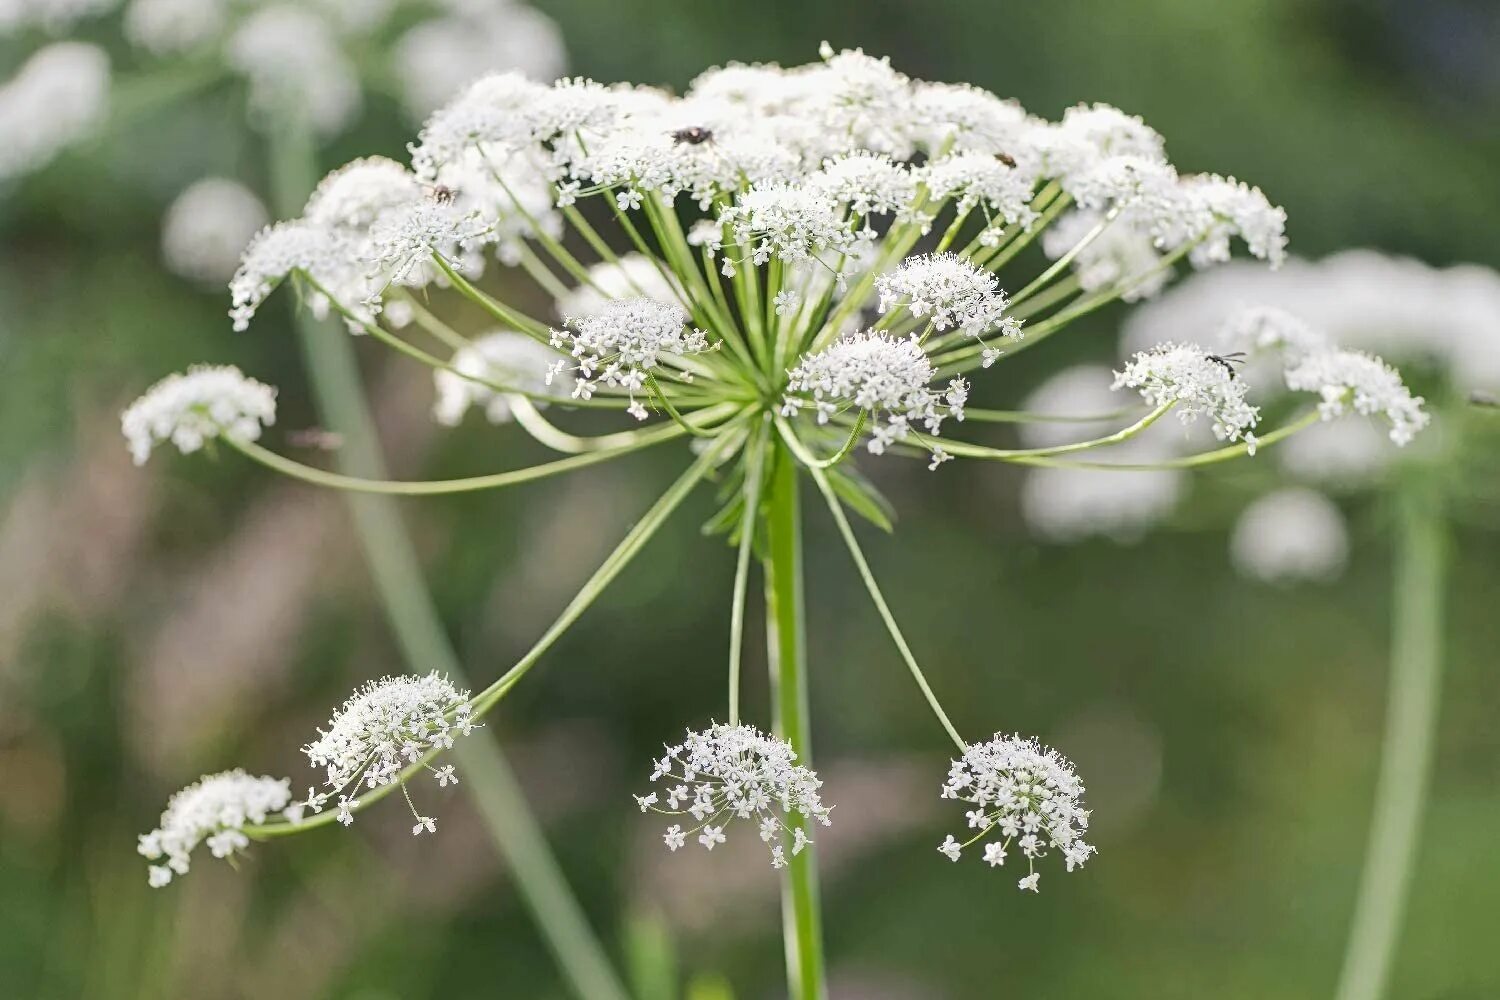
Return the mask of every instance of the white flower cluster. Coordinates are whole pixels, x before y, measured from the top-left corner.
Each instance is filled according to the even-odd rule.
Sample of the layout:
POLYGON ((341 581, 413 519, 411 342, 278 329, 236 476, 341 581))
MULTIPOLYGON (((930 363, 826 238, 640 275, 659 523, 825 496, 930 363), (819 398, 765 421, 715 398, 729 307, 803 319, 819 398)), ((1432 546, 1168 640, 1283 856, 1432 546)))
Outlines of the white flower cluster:
POLYGON ((121 427, 136 465, 145 464, 156 445, 169 442, 186 455, 202 448, 206 442, 222 436, 241 441, 257 441, 263 426, 275 424, 276 389, 249 378, 233 366, 194 366, 185 374, 175 373, 159 381, 122 413, 121 427))
MULTIPOLYGON (((901 338, 878 332, 861 332, 845 337, 821 352, 803 357, 789 373, 782 413, 789 417, 810 406, 822 425, 849 406, 868 411, 874 420, 867 448, 871 454, 883 454, 889 444, 906 440, 916 423, 932 434, 939 433, 944 418, 962 419, 968 392, 967 381, 955 377, 941 393, 929 388, 936 372, 915 337, 901 338)), ((940 449, 933 449, 934 467, 947 457, 940 449)))
POLYGON ((1293 362, 1285 371, 1288 389, 1318 393, 1321 398, 1319 409, 1325 419, 1332 419, 1349 412, 1365 415, 1382 414, 1390 423, 1390 439, 1397 445, 1406 445, 1430 422, 1430 415, 1424 410, 1422 397, 1414 397, 1403 383, 1400 373, 1377 357, 1359 351, 1326 350, 1310 353, 1293 362))
MULTIPOLYGON (((764 264, 773 257, 791 265, 817 261, 836 268, 824 258, 827 253, 850 254, 856 241, 837 202, 817 189, 775 182, 752 188, 720 213, 719 223, 731 231, 736 244, 743 248, 749 261, 756 265, 764 264)), ((726 259, 724 266, 725 274, 733 276, 736 262, 726 259)))
POLYGON ((952 253, 907 257, 894 271, 876 277, 875 284, 880 296, 879 309, 882 314, 903 306, 912 317, 927 320, 938 331, 957 328, 970 337, 979 338, 986 332, 997 329, 1002 336, 1020 337, 1020 323, 1003 316, 1006 300, 995 275, 952 253))
MULTIPOLYGON (((325 769, 327 791, 309 789, 308 800, 296 805, 295 821, 305 808, 318 812, 336 795, 339 823, 352 824, 360 787, 371 789, 395 783, 405 786, 404 771, 442 750, 451 749, 457 737, 470 734, 474 727, 467 691, 459 690, 446 678, 434 672, 422 677, 388 677, 362 685, 333 715, 317 739, 302 749, 313 765, 325 769)), ((427 764, 441 787, 456 782, 451 764, 436 769, 427 764)), ((417 814, 413 835, 435 831, 435 819, 417 814)))
POLYGON ((548 79, 561 69, 565 54, 557 29, 547 17, 519 3, 476 3, 471 0, 442 0, 403 4, 395 0, 253 0, 130 0, 124 15, 125 36, 133 45, 156 57, 217 55, 249 81, 252 111, 273 117, 293 106, 307 117, 309 124, 327 136, 344 130, 359 112, 362 102, 361 66, 383 70, 404 89, 405 102, 415 115, 423 115, 460 87, 487 72, 515 69, 548 79), (410 16, 396 16, 397 8, 405 6, 410 16), (404 28, 393 36, 391 26, 404 28))
POLYGON ((107 107, 110 73, 109 58, 100 47, 78 42, 59 42, 46 46, 30 57, 11 79, 0 85, 0 135, 6 138, 0 145, 0 182, 40 169, 66 148, 92 133, 102 120, 107 107))
POLYGON ((967 747, 961 759, 954 761, 940 797, 972 803, 976 808, 967 813, 968 827, 977 832, 964 844, 949 835, 938 850, 953 861, 958 861, 964 848, 986 837, 993 837, 984 847, 983 860, 993 868, 1004 864, 1012 847, 1018 849, 1028 864, 1028 874, 1019 880, 1019 888, 1036 892, 1039 878, 1034 862, 1054 849, 1062 852, 1067 872, 1083 864, 1096 850, 1082 839, 1087 832, 1089 812, 1082 807, 1083 786, 1072 764, 1052 749, 1042 747, 1034 740, 996 734, 991 740, 967 747))
POLYGON ((1115 376, 1114 389, 1133 388, 1153 407, 1172 403, 1185 424, 1202 415, 1210 420, 1214 434, 1219 440, 1236 441, 1244 438, 1253 454, 1255 442, 1253 432, 1260 410, 1247 402, 1245 381, 1236 375, 1231 361, 1208 352, 1197 345, 1168 343, 1139 353, 1115 376))
POLYGON ((1107 224, 1103 214, 1096 210, 1075 210, 1061 217, 1042 234, 1042 249, 1050 258, 1057 259, 1074 250, 1103 224, 1103 228, 1076 252, 1072 265, 1080 286, 1087 292, 1118 286, 1123 289, 1121 300, 1132 302, 1152 298, 1166 286, 1171 276, 1168 270, 1160 267, 1163 254, 1148 234, 1137 227, 1121 223, 1107 224))
POLYGON ((708 350, 706 334, 701 330, 687 328, 688 316, 679 306, 642 297, 611 301, 591 315, 569 319, 570 330, 553 330, 552 345, 559 350, 568 352, 578 363, 571 368, 563 360, 554 361, 548 371, 548 382, 565 371, 576 371, 573 397, 587 399, 601 386, 625 390, 633 402, 629 412, 639 420, 648 416, 644 406, 634 398, 659 366, 663 356, 686 356, 708 350))
POLYGON ((545 345, 523 334, 511 331, 496 331, 477 338, 454 354, 451 364, 456 371, 435 369, 434 378, 437 397, 434 408, 434 418, 447 426, 457 426, 471 406, 482 407, 489 422, 497 424, 512 420, 512 406, 508 396, 474 380, 478 378, 540 396, 561 392, 549 383, 548 372, 557 355, 545 345))
POLYGON ((823 805, 819 793, 821 782, 814 771, 797 763, 797 754, 787 741, 763 733, 753 726, 716 724, 702 732, 688 731, 683 743, 666 747, 665 755, 655 764, 650 781, 662 783, 663 789, 634 797, 643 813, 649 810, 666 815, 691 817, 692 828, 685 830, 679 822, 668 827, 662 840, 675 853, 691 837, 708 850, 726 841, 725 827, 735 819, 757 821, 760 839, 769 846, 773 868, 785 867, 788 855, 798 855, 810 841, 804 827, 811 820, 829 826, 831 809, 823 805))
POLYGON ((286 807, 291 799, 288 780, 251 776, 242 770, 232 770, 208 776, 172 795, 157 828, 139 837, 139 853, 149 860, 162 862, 148 867, 149 882, 152 887, 166 886, 175 876, 186 874, 190 868, 191 852, 201 843, 206 843, 214 858, 229 859, 249 846, 249 839, 243 829, 247 824, 261 824, 272 814, 286 807))
POLYGON ((383 157, 369 157, 347 165, 326 177, 310 198, 301 219, 277 224, 260 232, 246 249, 230 286, 235 330, 245 330, 263 302, 288 275, 300 274, 314 284, 308 297, 313 312, 321 317, 336 307, 345 317, 352 332, 359 332, 384 309, 384 297, 393 285, 420 287, 442 279, 434 260, 439 255, 457 271, 473 276, 483 269, 482 248, 498 239, 499 215, 486 216, 448 196, 429 191, 404 166, 383 157))
POLYGON ((1347 562, 1349 541, 1343 515, 1333 502, 1315 490, 1294 487, 1282 489, 1258 498, 1242 512, 1233 529, 1230 541, 1230 552, 1233 565, 1242 575, 1270 583, 1295 582, 1304 580, 1325 581, 1338 576, 1347 562))
POLYGON ((1014 165, 1014 159, 1007 154, 1010 164, 993 155, 977 152, 960 152, 931 161, 921 169, 920 177, 932 198, 939 200, 952 199, 959 214, 979 209, 989 223, 980 238, 981 245, 992 246, 997 242, 1005 226, 1018 224, 1028 229, 1038 216, 1030 206, 1036 177, 1014 165))
POLYGON ((249 242, 268 223, 268 213, 260 199, 241 183, 223 178, 207 178, 194 183, 176 198, 164 217, 162 231, 162 254, 167 267, 176 274, 199 284, 221 288, 236 272, 241 255, 249 242))

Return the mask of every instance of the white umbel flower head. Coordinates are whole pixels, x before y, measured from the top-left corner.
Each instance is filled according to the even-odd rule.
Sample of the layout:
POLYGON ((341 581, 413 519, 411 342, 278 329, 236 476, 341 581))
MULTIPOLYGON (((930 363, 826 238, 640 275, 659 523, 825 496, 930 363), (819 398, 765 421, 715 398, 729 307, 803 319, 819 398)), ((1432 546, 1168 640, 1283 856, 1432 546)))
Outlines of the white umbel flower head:
MULTIPOLYGON (((808 188, 781 183, 754 186, 720 212, 719 223, 730 227, 736 242, 756 265, 764 264, 774 256, 787 263, 794 264, 823 259, 826 253, 849 253, 856 240, 833 198, 808 188)), ((724 269, 732 274, 734 262, 726 260, 724 269)))
MULTIPOLYGON (((347 309, 358 310, 369 296, 367 268, 359 259, 360 248, 357 240, 329 228, 299 220, 278 223, 259 232, 244 250, 240 265, 230 283, 231 303, 230 315, 235 331, 245 331, 262 303, 289 275, 300 272, 338 298, 347 309)), ((328 314, 330 304, 321 291, 310 296, 309 306, 320 319, 328 314)))
POLYGON ((926 319, 939 332, 955 327, 971 337, 979 337, 987 331, 998 329, 1002 336, 1019 337, 1020 325, 1003 317, 1006 301, 995 275, 952 253, 908 257, 893 271, 876 277, 875 283, 880 295, 879 308, 883 314, 902 306, 915 318, 926 319))
POLYGON ((372 156, 353 161, 327 175, 319 184, 305 206, 303 218, 314 224, 332 229, 365 232, 385 213, 419 200, 423 194, 422 186, 404 166, 386 157, 372 156))
POLYGON ((192 851, 201 843, 206 843, 215 858, 230 859, 248 847, 249 839, 243 828, 248 824, 261 824, 272 814, 286 807, 291 799, 288 780, 253 776, 237 769, 208 776, 174 794, 161 816, 158 828, 140 836, 138 850, 142 856, 157 863, 149 867, 149 882, 152 887, 166 886, 175 876, 189 872, 192 851))
POLYGON ((790 417, 806 407, 812 407, 819 423, 826 423, 845 408, 853 407, 868 411, 873 419, 872 435, 867 446, 871 454, 882 454, 889 444, 907 439, 913 424, 921 424, 929 433, 938 434, 945 418, 962 419, 969 386, 963 379, 953 379, 941 394, 930 387, 936 371, 915 337, 901 338, 878 332, 861 332, 844 338, 819 353, 805 356, 789 373, 782 414, 790 417))
POLYGON ((1037 891, 1036 861, 1055 849, 1062 853, 1067 872, 1083 864, 1096 850, 1082 839, 1087 832, 1089 813, 1082 805, 1084 787, 1070 761, 1033 739, 997 734, 990 740, 967 747, 961 759, 953 762, 940 797, 971 803, 976 807, 967 813, 969 828, 976 831, 962 844, 950 835, 938 850, 955 862, 966 847, 989 837, 982 859, 993 868, 1004 864, 1010 851, 1017 850, 1026 860, 1029 874, 1018 883, 1023 890, 1037 891))
POLYGON ((284 3, 261 7, 238 25, 226 44, 226 60, 249 81, 251 110, 267 121, 273 121, 290 106, 300 109, 314 129, 325 136, 337 133, 350 123, 361 107, 361 90, 357 70, 340 48, 338 39, 327 20, 311 9, 284 3))
POLYGON ((64 149, 90 134, 105 117, 110 81, 109 59, 102 48, 79 42, 59 42, 44 47, 29 58, 9 81, 0 86, 0 135, 6 138, 0 145, 0 182, 41 169, 64 149))
MULTIPOLYGON (((530 393, 566 395, 558 386, 549 386, 548 370, 557 357, 556 352, 528 336, 514 331, 497 331, 478 338, 454 354, 451 365, 464 374, 530 393)), ((496 425, 512 420, 512 405, 508 396, 452 371, 438 369, 433 373, 437 397, 433 412, 435 419, 448 426, 457 426, 471 406, 482 407, 488 420, 496 425)), ((539 408, 546 403, 536 402, 539 408)))
POLYGON ((1195 344, 1166 343, 1148 351, 1139 352, 1116 376, 1113 388, 1135 388, 1149 405, 1158 407, 1172 402, 1185 424, 1202 415, 1211 421, 1214 434, 1219 440, 1236 441, 1243 438, 1254 449, 1253 429, 1258 419, 1258 409, 1247 402, 1245 381, 1236 375, 1230 362, 1211 354, 1195 344))
POLYGON ((1405 445, 1430 422, 1430 416, 1423 408, 1423 397, 1413 397, 1403 382, 1399 372, 1375 356, 1358 351, 1326 350, 1308 354, 1286 369, 1286 383, 1289 389, 1319 393, 1321 400, 1319 409, 1325 419, 1332 419, 1352 411, 1362 415, 1383 415, 1390 424, 1389 438, 1397 445, 1405 445))
POLYGON ((136 465, 145 464, 156 445, 169 442, 185 454, 200 450, 206 442, 222 436, 240 441, 257 441, 263 427, 275 423, 276 389, 249 378, 233 366, 195 366, 185 374, 172 374, 154 385, 122 413, 121 426, 136 465))
POLYGON ((634 404, 631 413, 641 420, 648 414, 633 395, 643 389, 664 355, 687 356, 709 349, 705 332, 687 328, 688 316, 679 306, 646 298, 631 298, 609 302, 592 315, 572 318, 568 322, 569 330, 553 330, 552 346, 571 355, 577 362, 571 369, 562 360, 553 363, 549 379, 571 370, 576 372, 573 397, 589 399, 601 385, 627 391, 634 404))
POLYGON ((517 71, 536 80, 549 80, 561 74, 566 64, 566 52, 560 30, 550 18, 531 7, 509 2, 501 3, 448 3, 449 13, 420 22, 405 32, 395 43, 392 59, 402 86, 407 107, 415 118, 422 118, 473 81, 490 72, 517 71))
MULTIPOLYGON (((467 691, 457 689, 447 678, 434 672, 422 677, 405 676, 388 677, 362 685, 333 715, 317 739, 302 749, 313 765, 324 769, 326 791, 310 791, 308 802, 301 804, 318 812, 333 795, 339 795, 339 821, 345 825, 352 823, 360 787, 371 789, 395 783, 405 784, 403 771, 435 753, 452 748, 457 737, 469 734, 474 728, 467 691)), ((451 772, 429 767, 445 786, 451 779, 451 772)), ((428 828, 429 817, 419 816, 415 833, 428 828)))
POLYGON ((1127 219, 1118 219, 1106 225, 1096 235, 1095 231, 1104 221, 1103 213, 1093 210, 1077 210, 1064 215, 1042 233, 1042 249, 1051 259, 1058 259, 1073 251, 1086 239, 1091 240, 1078 250, 1071 265, 1084 291, 1093 291, 1119 285, 1124 289, 1119 295, 1123 301, 1132 302, 1152 298, 1170 281, 1170 270, 1159 268, 1162 256, 1150 234, 1127 219))
POLYGON ((1242 575, 1268 583, 1331 580, 1339 575, 1347 562, 1349 543, 1344 517, 1337 506, 1320 492, 1302 488, 1288 488, 1261 497, 1244 510, 1235 524, 1230 541, 1230 552, 1233 565, 1242 575))
POLYGON ((809 843, 804 826, 811 821, 830 826, 830 808, 822 803, 819 792, 821 782, 814 771, 797 763, 798 756, 789 742, 761 732, 753 726, 716 724, 702 732, 688 731, 683 743, 665 747, 665 755, 655 763, 650 780, 661 788, 635 798, 642 811, 685 817, 690 829, 684 830, 682 822, 671 825, 662 837, 667 847, 674 852, 692 837, 708 851, 727 840, 723 829, 736 819, 756 821, 761 840, 768 845, 774 867, 784 867, 788 852, 795 856, 809 843))
POLYGON ((1321 331, 1314 328, 1292 313, 1273 306, 1254 306, 1241 309, 1230 315, 1221 328, 1219 336, 1225 344, 1250 352, 1276 351, 1289 360, 1331 347, 1329 338, 1321 331))
POLYGON ((983 245, 993 245, 999 238, 1001 226, 1019 223, 1028 228, 1038 217, 1029 206, 1033 192, 1033 179, 1016 167, 989 154, 974 152, 961 152, 929 162, 920 172, 920 178, 926 185, 930 196, 939 201, 952 198, 959 215, 978 208, 990 224, 980 238, 983 245))
POLYGON ((171 271, 198 284, 219 287, 228 282, 237 269, 242 252, 251 240, 269 221, 267 209, 252 191, 239 182, 224 178, 205 178, 185 189, 170 206, 163 221, 162 250, 164 260, 171 271))
POLYGON ((908 208, 915 199, 917 182, 911 170, 885 156, 864 150, 830 159, 806 181, 808 186, 841 204, 847 205, 856 216, 865 217, 872 214, 893 215, 908 208))
POLYGON ((1059 128, 1063 134, 1090 143, 1106 156, 1133 156, 1165 163, 1165 144, 1161 135, 1145 124, 1139 116, 1130 115, 1108 104, 1096 103, 1092 105, 1078 105, 1066 110, 1059 128))

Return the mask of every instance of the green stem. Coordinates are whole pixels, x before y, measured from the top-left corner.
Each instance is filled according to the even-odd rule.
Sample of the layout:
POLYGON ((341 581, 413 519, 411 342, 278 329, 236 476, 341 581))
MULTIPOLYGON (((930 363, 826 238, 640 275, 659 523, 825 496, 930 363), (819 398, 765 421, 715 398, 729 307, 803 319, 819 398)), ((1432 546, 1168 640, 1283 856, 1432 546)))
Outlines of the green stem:
MULTIPOLYGON (((341 472, 330 472, 300 463, 250 442, 241 442, 228 437, 222 438, 226 443, 251 459, 273 470, 311 484, 356 494, 392 496, 432 496, 499 488, 537 480, 610 460, 628 453, 682 436, 687 431, 675 425, 664 425, 642 432, 632 443, 604 450, 587 451, 548 463, 495 474, 450 480, 397 481, 356 476, 341 472)), ((339 462, 341 468, 377 468, 374 463, 339 462)), ((327 336, 328 332, 320 328, 313 335, 327 336)))
MULTIPOLYGON (((585 1000, 625 1000, 625 991, 570 889, 500 749, 487 739, 463 740, 453 751, 471 778, 465 782, 495 846, 508 865, 520 893, 572 990, 585 1000)), ((426 588, 417 557, 394 502, 384 497, 363 495, 349 497, 353 519, 388 620, 411 671, 440 670, 462 683, 460 664, 426 588)), ((312 386, 326 424, 345 438, 337 460, 348 474, 383 477, 384 465, 363 391, 351 340, 342 332, 301 313, 296 320, 312 386)), ((273 185, 279 213, 295 216, 316 179, 315 154, 306 128, 290 120, 270 136, 273 185)))
POLYGON ((1366 857, 1336 999, 1341 1000, 1376 1000, 1386 994, 1390 970, 1396 952, 1417 853, 1421 823, 1428 788, 1439 707, 1448 544, 1441 509, 1430 488, 1410 480, 1399 491, 1392 629, 1392 664, 1380 768, 1366 857))
POLYGON ((761 501, 761 491, 768 431, 763 427, 747 450, 745 480, 743 492, 744 505, 741 517, 740 534, 731 608, 729 654, 728 699, 729 725, 738 725, 740 721, 740 678, 741 674, 744 622, 749 571, 761 501))
POLYGON ((810 472, 824 498, 868 592, 880 616, 924 698, 940 723, 961 753, 966 750, 967 746, 939 702, 904 637, 863 554, 856 537, 837 497, 823 472, 815 468, 810 472))
MULTIPOLYGON (((766 553, 764 565, 768 634, 768 661, 777 733, 791 744, 803 765, 811 766, 805 650, 805 610, 803 600, 802 544, 796 461, 783 444, 777 444, 771 454, 772 467, 766 506, 766 553)), ((826 1000, 825 967, 815 847, 811 845, 789 859, 783 876, 782 908, 790 1000, 826 1000)), ((806 830, 807 818, 798 820, 806 830)))

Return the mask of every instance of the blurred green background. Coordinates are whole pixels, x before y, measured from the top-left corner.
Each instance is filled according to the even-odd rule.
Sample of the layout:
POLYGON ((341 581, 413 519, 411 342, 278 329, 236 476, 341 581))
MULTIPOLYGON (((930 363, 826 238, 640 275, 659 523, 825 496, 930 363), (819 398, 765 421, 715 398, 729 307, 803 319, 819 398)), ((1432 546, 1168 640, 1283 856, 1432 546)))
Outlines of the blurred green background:
MULTIPOLYGON (((351 831, 256 847, 241 872, 205 860, 169 891, 149 891, 135 843, 173 791, 201 773, 236 765, 300 780, 300 745, 356 681, 402 668, 337 498, 275 480, 247 463, 160 456, 136 471, 117 433, 117 412, 159 375, 197 361, 232 362, 280 388, 285 429, 315 422, 284 302, 244 335, 229 332, 226 295, 197 292, 158 265, 158 219, 174 192, 208 171, 266 186, 261 149, 220 94, 189 101, 118 131, 0 195, 0 994, 21 997, 563 997, 563 985, 462 794, 444 798, 440 837, 412 842, 400 809, 373 811, 351 831)), ((1390 581, 1389 504, 1373 495, 1349 506, 1355 541, 1349 572, 1334 585, 1282 590, 1246 583, 1229 570, 1218 522, 1185 519, 1135 545, 1038 546, 1018 521, 1014 472, 953 463, 937 491, 920 465, 864 464, 900 510, 896 536, 869 538, 870 556, 960 730, 1036 732, 1074 758, 1091 791, 1100 857, 1031 898, 976 864, 950 866, 932 850, 961 817, 936 799, 948 751, 884 635, 826 518, 809 509, 812 700, 818 762, 839 812, 824 849, 826 922, 836 998, 1290 998, 1332 995, 1364 850, 1384 709, 1390 581)), ((676 0, 537 0, 565 31, 574 73, 678 87, 723 60, 807 62, 821 39, 886 55, 910 75, 983 85, 1051 117, 1078 100, 1104 100, 1146 117, 1182 169, 1234 172, 1287 206, 1293 252, 1314 257, 1349 245, 1500 267, 1500 9, 1479 0, 1201 0, 691 4, 676 0)), ((724 977, 740 999, 784 995, 775 883, 756 858, 669 858, 630 803, 660 742, 723 711, 721 673, 733 560, 696 528, 713 510, 700 495, 492 718, 594 923, 617 956, 635 939, 665 932, 685 977, 724 977)), ((1500 997, 1500 800, 1499 507, 1491 500, 1476 523, 1458 523, 1435 782, 1390 996, 1454 1000, 1500 997)), ((514 491, 405 503, 444 619, 474 679, 487 682, 521 653, 681 462, 680 454, 654 454, 514 491)), ((541 453, 512 428, 435 429, 426 374, 384 352, 367 351, 367 377, 396 474, 441 477, 521 463, 541 453)), ((1118 311, 1104 313, 1051 350, 1028 353, 983 381, 980 405, 1008 406, 1066 360, 1113 360, 1118 311)), ((412 131, 392 103, 373 98, 360 125, 324 151, 327 167, 373 151, 399 156, 412 131)), ((749 716, 766 719, 762 655, 749 661, 749 716)))

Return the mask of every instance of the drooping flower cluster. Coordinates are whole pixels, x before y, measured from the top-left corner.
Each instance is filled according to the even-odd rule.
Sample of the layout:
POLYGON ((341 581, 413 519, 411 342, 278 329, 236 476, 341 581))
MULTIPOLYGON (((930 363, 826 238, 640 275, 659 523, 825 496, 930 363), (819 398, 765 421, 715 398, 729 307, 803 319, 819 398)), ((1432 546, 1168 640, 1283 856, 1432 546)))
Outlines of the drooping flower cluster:
MULTIPOLYGON (((556 352, 528 336, 511 331, 496 331, 478 338, 456 352, 451 363, 452 371, 440 368, 433 373, 437 396, 433 415, 442 425, 457 426, 471 406, 482 407, 489 422, 498 424, 512 420, 512 398, 483 383, 489 382, 537 395, 565 396, 566 392, 549 381, 548 372, 557 357, 556 352)), ((547 404, 543 399, 533 404, 541 408, 547 404)))
POLYGON ((655 764, 650 781, 661 783, 662 789, 635 797, 641 810, 689 818, 668 827, 662 838, 671 851, 679 850, 692 838, 708 850, 726 841, 725 827, 735 819, 757 821, 760 839, 769 846, 773 868, 785 867, 788 855, 798 855, 810 841, 805 828, 809 821, 829 826, 831 809, 823 805, 819 792, 821 782, 813 771, 797 763, 797 755, 789 743, 750 726, 716 724, 703 732, 688 731, 683 743, 666 747, 665 755, 655 764))
POLYGON ((1389 437, 1396 445, 1406 445, 1431 419, 1423 408, 1424 399, 1413 396, 1404 384, 1399 372, 1378 358, 1360 351, 1326 350, 1307 354, 1286 369, 1286 384, 1291 390, 1314 392, 1321 396, 1319 409, 1325 419, 1332 419, 1351 411, 1363 415, 1383 415, 1390 423, 1389 437))
POLYGON ((123 412, 120 423, 136 465, 145 464, 156 445, 169 442, 185 455, 201 449, 205 443, 222 436, 241 441, 257 441, 263 427, 275 423, 276 390, 245 376, 234 366, 194 366, 185 374, 173 374, 161 380, 123 412))
MULTIPOLYGON (((861 332, 842 339, 823 351, 803 358, 789 374, 782 412, 787 417, 811 406, 822 425, 850 407, 868 411, 873 417, 872 434, 867 446, 870 454, 882 454, 889 444, 906 440, 916 423, 935 436, 946 418, 962 419, 969 386, 963 378, 952 379, 944 390, 935 391, 929 386, 935 375, 934 367, 915 337, 901 338, 878 332, 861 332)), ((940 449, 934 449, 934 465, 946 457, 940 449)))
MULTIPOLYGON (((688 316, 679 306, 645 298, 613 300, 593 314, 569 320, 570 330, 553 330, 551 345, 569 353, 578 363, 570 369, 563 360, 553 362, 548 374, 548 382, 565 371, 576 371, 573 397, 589 399, 601 385, 622 389, 630 394, 632 405, 629 412, 638 419, 645 419, 648 413, 635 397, 667 358, 680 358, 708 350, 707 336, 703 330, 687 329, 688 316)), ((678 375, 691 381, 691 372, 684 370, 678 375)))
POLYGON ((140 836, 138 851, 149 860, 161 863, 149 866, 149 882, 152 887, 166 886, 176 876, 189 872, 192 851, 205 842, 215 858, 231 859, 249 846, 249 838, 242 829, 248 824, 258 824, 287 806, 291 798, 288 780, 252 776, 238 769, 204 777, 173 795, 161 816, 158 828, 140 836))
MULTIPOLYGON (((404 770, 425 762, 432 754, 452 748, 457 737, 468 735, 474 728, 467 691, 458 690, 448 679, 434 672, 421 677, 395 676, 367 683, 344 702, 314 740, 302 749, 314 766, 324 769, 326 790, 309 789, 308 799, 297 806, 318 812, 337 795, 338 822, 351 825, 361 789, 373 789, 399 782, 405 787, 404 770)), ((414 835, 435 830, 435 819, 417 814, 413 805, 414 835)), ((452 765, 430 767, 440 786, 456 782, 452 765)))
POLYGON ((1030 739, 997 734, 990 740, 967 747, 961 759, 954 761, 940 797, 970 803, 977 807, 967 812, 968 828, 977 831, 962 844, 950 834, 938 850, 955 862, 965 848, 987 837, 982 859, 993 868, 1003 865, 1014 847, 1026 859, 1029 873, 1018 881, 1019 888, 1036 892, 1039 878, 1034 863, 1055 849, 1062 853, 1067 872, 1083 864, 1096 850, 1082 839, 1087 832, 1089 813, 1082 805, 1084 788, 1072 764, 1058 753, 1030 739))
POLYGON ((1260 411, 1246 401, 1246 384, 1236 373, 1231 362, 1220 356, 1211 354, 1195 344, 1169 344, 1136 355, 1116 376, 1114 388, 1136 388, 1147 403, 1154 406, 1172 404, 1185 423, 1202 416, 1209 420, 1215 435, 1219 440, 1237 441, 1242 438, 1254 448, 1253 431, 1260 411))

